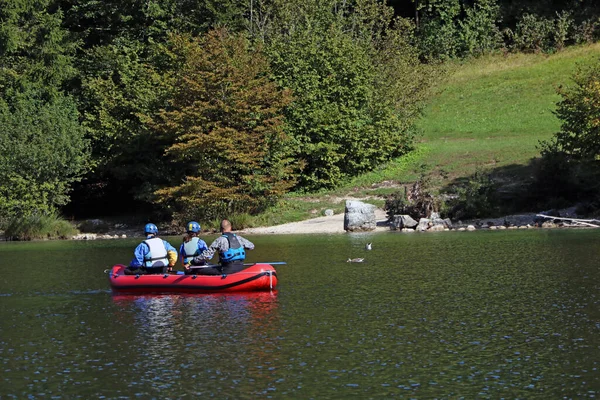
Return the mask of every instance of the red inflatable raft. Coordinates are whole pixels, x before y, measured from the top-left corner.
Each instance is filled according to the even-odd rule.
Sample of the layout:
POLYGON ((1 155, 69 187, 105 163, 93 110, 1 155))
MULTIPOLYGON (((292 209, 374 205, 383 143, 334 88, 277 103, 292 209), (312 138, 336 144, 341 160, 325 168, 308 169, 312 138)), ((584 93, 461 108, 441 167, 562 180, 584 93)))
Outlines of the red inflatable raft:
POLYGON ((124 275, 125 265, 114 265, 110 272, 109 279, 113 291, 136 293, 171 293, 175 292, 198 293, 237 292, 266 291, 275 289, 277 282, 276 270, 269 264, 262 264, 258 263, 250 266, 242 271, 233 274, 223 275, 180 275, 176 274, 142 275, 124 275))

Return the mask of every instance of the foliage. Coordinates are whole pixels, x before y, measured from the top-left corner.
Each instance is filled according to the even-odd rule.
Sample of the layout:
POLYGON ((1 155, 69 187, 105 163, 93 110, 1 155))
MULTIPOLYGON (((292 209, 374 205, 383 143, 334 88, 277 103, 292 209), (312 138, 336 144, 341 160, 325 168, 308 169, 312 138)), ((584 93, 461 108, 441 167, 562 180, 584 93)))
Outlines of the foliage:
POLYGON ((409 189, 405 186, 400 190, 387 197, 385 203, 384 208, 387 214, 388 220, 392 220, 394 215, 408 215, 417 221, 422 218, 428 218, 432 212, 439 211, 439 202, 430 192, 430 180, 429 176, 425 174, 425 166, 421 165, 421 176, 413 183, 409 189))
POLYGON ((13 95, 28 90, 36 90, 45 96, 53 96, 58 94, 63 86, 76 76, 76 71, 72 62, 78 43, 74 41, 70 32, 61 27, 62 19, 62 13, 60 9, 52 8, 52 0, 15 0, 11 1, 3 1, 0 10, 0 73, 0 84, 3 99, 9 99, 13 95))
POLYGON ((69 199, 68 194, 72 183, 78 180, 87 169, 87 143, 83 136, 74 102, 68 97, 58 96, 48 102, 41 100, 31 93, 24 93, 11 99, 11 104, 0 98, 0 176, 0 214, 6 217, 23 216, 48 212, 67 203, 69 199))
POLYGON ((80 106, 87 135, 91 140, 92 154, 95 165, 94 175, 80 191, 87 192, 104 182, 130 192, 130 196, 136 199, 148 201, 154 191, 162 184, 167 182, 173 171, 161 158, 166 148, 173 143, 153 134, 145 125, 144 116, 156 112, 164 103, 170 83, 156 65, 162 62, 167 71, 170 67, 168 58, 159 54, 163 51, 161 46, 143 46, 139 43, 120 38, 108 45, 95 47, 87 51, 87 57, 81 64, 83 76, 80 97, 80 106))
POLYGON ((459 49, 459 45, 458 41, 459 31, 456 22, 461 12, 461 4, 460 0, 452 0, 448 1, 440 0, 429 0, 431 1, 418 2, 418 9, 421 13, 421 18, 418 29, 418 42, 421 53, 426 60, 446 59, 455 57, 458 53, 459 49))
POLYGON ((411 46, 412 28, 406 21, 393 20, 392 10, 372 0, 357 1, 353 8, 342 2, 332 1, 284 2, 278 12, 286 17, 278 19, 267 41, 269 55, 274 74, 280 85, 293 89, 295 100, 286 110, 286 128, 296 143, 296 157, 302 162, 298 187, 307 191, 335 187, 345 178, 358 175, 406 152, 411 146, 414 134, 413 125, 431 79, 431 72, 419 64, 416 50, 411 46))
POLYGON ((506 30, 506 34, 512 43, 510 46, 513 50, 538 53, 537 52, 547 51, 551 46, 551 34, 554 28, 553 21, 533 14, 524 14, 517 24, 514 32, 511 30, 506 30))
POLYGON ((553 31, 554 47, 559 51, 563 49, 566 45, 569 38, 570 29, 573 24, 573 20, 570 12, 562 11, 561 13, 557 13, 555 21, 555 28, 553 31))
POLYGON ((174 81, 172 97, 167 108, 148 125, 175 143, 165 152, 171 161, 182 163, 183 167, 179 174, 173 177, 172 184, 156 192, 160 204, 168 205, 182 220, 191 215, 203 220, 245 212, 256 213, 274 202, 293 185, 294 179, 290 166, 293 161, 289 156, 289 140, 283 131, 282 109, 291 101, 290 93, 277 87, 269 78, 269 65, 260 48, 252 48, 245 38, 222 29, 211 32, 200 40, 181 35, 173 38, 172 55, 181 61, 174 81))
POLYGON ((576 24, 573 35, 573 39, 575 43, 582 44, 589 44, 600 38, 600 18, 596 17, 594 18, 590 18, 583 21, 579 24, 576 24))
POLYGON ((458 185, 455 189, 456 197, 450 201, 450 216, 454 218, 477 218, 493 216, 498 213, 498 207, 497 194, 498 184, 492 178, 490 174, 478 169, 474 174, 467 179, 462 185, 458 185))
POLYGON ((459 35, 461 50, 460 54, 464 56, 480 56, 484 54, 489 53, 501 47, 502 36, 498 25, 499 21, 500 8, 495 0, 477 0, 473 6, 465 9, 465 15, 464 19, 458 21, 459 35))
POLYGON ((203 34, 216 26, 226 26, 237 31, 244 29, 244 12, 247 6, 245 1, 239 0, 149 0, 142 1, 132 0, 79 0, 75 2, 70 0, 59 0, 60 7, 65 11, 65 24, 71 31, 78 32, 84 43, 84 48, 88 49, 97 46, 106 46, 112 44, 117 40, 135 41, 143 44, 162 43, 166 41, 170 33, 176 32, 197 35, 203 34))
POLYGON ((472 5, 460 0, 445 1, 441 0, 428 0, 430 1, 419 2, 417 8, 423 16, 417 33, 418 42, 422 57, 427 60, 444 60, 457 57, 478 56, 491 52, 501 47, 501 36, 499 27, 500 17, 500 8, 497 0, 475 0, 472 5))
POLYGON ((580 67, 573 77, 576 86, 559 88, 562 99, 557 105, 556 114, 561 121, 561 130, 550 140, 541 143, 541 158, 536 164, 535 177, 532 187, 539 203, 550 199, 568 201, 586 201, 595 199, 600 193, 600 163, 600 67, 597 61, 587 66, 580 67))
POLYGON ((586 67, 581 67, 573 77, 575 87, 560 87, 559 92, 563 99, 557 104, 556 114, 561 121, 561 130, 556 134, 554 147, 558 150, 565 153, 571 159, 598 159, 600 155, 600 65, 597 61, 586 67))
POLYGON ((4 235, 7 240, 22 240, 45 239, 65 239, 77 234, 77 229, 69 222, 63 219, 54 212, 42 212, 32 214, 25 216, 16 216, 9 219, 6 224, 4 235))

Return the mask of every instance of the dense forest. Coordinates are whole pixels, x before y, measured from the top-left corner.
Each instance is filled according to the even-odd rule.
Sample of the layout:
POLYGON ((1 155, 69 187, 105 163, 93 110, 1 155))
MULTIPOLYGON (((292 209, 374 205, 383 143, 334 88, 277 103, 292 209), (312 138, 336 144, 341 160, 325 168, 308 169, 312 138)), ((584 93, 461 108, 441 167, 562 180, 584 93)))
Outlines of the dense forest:
MULTIPOLYGON (((387 3, 372 0, 12 0, 0 2, 0 229, 12 220, 64 211, 76 216, 105 215, 116 209, 120 213, 141 209, 166 220, 211 219, 234 213, 260 213, 288 192, 309 192, 333 188, 346 180, 412 151, 416 135, 415 126, 432 86, 442 77, 445 61, 496 52, 557 52, 566 46, 596 41, 600 36, 600 5, 590 0, 398 0, 387 3)), ((598 105, 589 102, 598 100, 597 70, 585 72, 580 82, 584 94, 567 93, 560 109, 566 125, 561 135, 543 151, 581 159, 583 145, 588 160, 598 156, 598 105), (584 145, 572 140, 583 130, 589 134, 584 145)))

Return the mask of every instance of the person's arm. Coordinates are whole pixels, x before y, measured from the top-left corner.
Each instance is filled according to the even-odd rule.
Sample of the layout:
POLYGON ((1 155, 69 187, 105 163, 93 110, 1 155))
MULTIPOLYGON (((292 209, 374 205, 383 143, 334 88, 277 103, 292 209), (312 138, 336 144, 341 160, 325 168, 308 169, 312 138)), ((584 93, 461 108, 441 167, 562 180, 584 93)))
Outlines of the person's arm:
POLYGON ((238 235, 237 238, 240 243, 245 249, 252 250, 255 248, 254 244, 248 240, 238 235))
POLYGON ((200 254, 204 251, 208 249, 208 247, 205 241, 199 239, 198 244, 198 254, 200 254))
POLYGON ((218 237, 220 238, 215 239, 207 249, 203 250, 201 254, 195 257, 193 262, 196 263, 202 263, 203 261, 207 261, 213 258, 215 253, 220 249, 220 242, 222 241, 222 237, 218 237))
POLYGON ((176 265, 177 257, 177 252, 175 248, 169 243, 165 240, 163 240, 163 242, 167 251, 167 258, 169 262, 168 267, 171 268, 176 265))
POLYGON ((181 262, 184 267, 186 266, 185 261, 185 257, 186 255, 185 250, 183 242, 180 247, 179 252, 181 262))
POLYGON ((134 251, 134 257, 129 266, 133 268, 138 268, 144 265, 144 258, 147 253, 148 253, 149 249, 147 245, 143 242, 138 245, 134 251))

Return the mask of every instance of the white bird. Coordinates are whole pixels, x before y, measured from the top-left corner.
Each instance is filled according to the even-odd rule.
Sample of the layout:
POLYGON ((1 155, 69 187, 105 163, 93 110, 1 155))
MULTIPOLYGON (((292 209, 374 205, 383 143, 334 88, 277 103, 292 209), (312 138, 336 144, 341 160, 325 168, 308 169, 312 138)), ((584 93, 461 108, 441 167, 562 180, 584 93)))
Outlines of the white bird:
POLYGON ((350 259, 350 258, 346 261, 349 262, 359 263, 364 261, 364 258, 358 258, 350 259))
POLYGON ((366 250, 372 250, 372 243, 367 243, 366 246, 366 250))

